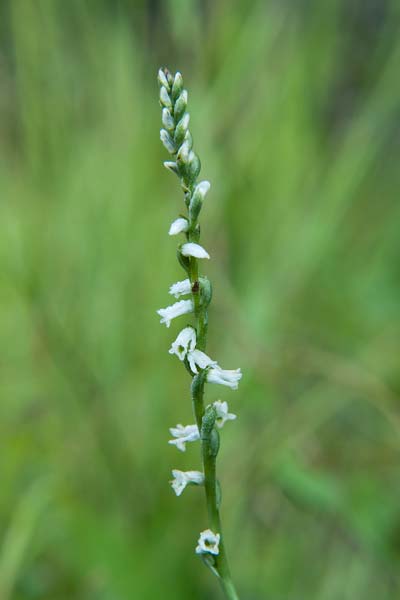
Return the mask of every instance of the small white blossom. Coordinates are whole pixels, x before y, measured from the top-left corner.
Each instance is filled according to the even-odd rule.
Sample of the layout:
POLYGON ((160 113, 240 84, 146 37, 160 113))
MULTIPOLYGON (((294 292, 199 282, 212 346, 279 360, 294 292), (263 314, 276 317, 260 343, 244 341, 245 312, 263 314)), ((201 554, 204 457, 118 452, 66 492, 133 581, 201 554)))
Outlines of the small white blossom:
POLYGON ((207 374, 207 381, 210 383, 214 383, 224 385, 229 387, 234 390, 238 389, 238 383, 242 377, 242 374, 240 368, 235 370, 224 370, 217 366, 209 370, 207 374))
POLYGON ((238 417, 234 414, 228 412, 228 404, 225 400, 224 402, 218 400, 213 403, 213 405, 216 411, 216 425, 220 428, 222 428, 226 421, 234 420, 238 417))
POLYGON ((201 532, 196 549, 196 554, 205 554, 209 553, 215 555, 219 554, 220 533, 214 533, 212 530, 208 529, 201 532))
POLYGON ((182 255, 195 257, 200 259, 204 258, 209 259, 210 257, 206 250, 198 244, 190 242, 187 242, 181 247, 181 251, 182 255))
POLYGON ((184 279, 186 280, 180 281, 172 285, 169 290, 169 293, 177 298, 178 298, 183 295, 190 294, 192 288, 191 283, 189 279, 184 279))
POLYGON ((169 231, 169 235, 177 235, 180 233, 185 232, 188 230, 189 224, 187 219, 183 218, 177 218, 171 225, 169 231))
POLYGON ((203 201, 205 197, 209 190, 211 186, 210 182, 206 180, 199 182, 194 191, 194 193, 199 194, 203 201))
POLYGON ((179 359, 183 361, 188 352, 192 352, 195 348, 196 342, 196 332, 194 328, 190 326, 188 326, 181 331, 178 335, 175 341, 173 342, 169 351, 170 354, 176 354, 179 359))
POLYGON ((176 495, 179 496, 181 495, 187 485, 191 483, 198 485, 203 484, 204 480, 204 474, 198 471, 187 471, 185 472, 175 469, 171 471, 174 478, 170 483, 176 495))
POLYGON ((186 448, 185 443, 196 441, 200 439, 199 431, 197 425, 190 425, 184 426, 178 423, 175 428, 170 428, 170 432, 172 436, 177 439, 169 440, 168 444, 175 445, 180 451, 185 452, 186 448))
POLYGON ((159 323, 165 323, 168 329, 172 319, 185 314, 193 312, 194 308, 193 301, 191 300, 182 300, 172 305, 158 310, 157 309, 157 313, 162 317, 159 323))
POLYGON ((187 356, 189 363, 190 368, 193 373, 197 374, 198 372, 197 367, 204 369, 210 366, 217 366, 217 362, 212 360, 210 357, 203 352, 197 349, 192 350, 194 351, 189 352, 187 356))

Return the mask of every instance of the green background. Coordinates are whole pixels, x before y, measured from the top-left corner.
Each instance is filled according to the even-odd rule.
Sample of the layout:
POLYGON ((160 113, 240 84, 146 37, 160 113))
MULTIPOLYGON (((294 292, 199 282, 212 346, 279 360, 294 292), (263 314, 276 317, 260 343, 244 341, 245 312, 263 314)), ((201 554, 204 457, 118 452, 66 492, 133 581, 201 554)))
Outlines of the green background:
POLYGON ((399 407, 400 261, 399 150, 400 128, 400 8, 398 2, 174 1, 2 0, 0 10, 0 600, 182 600, 221 599, 218 584, 193 553, 199 531, 207 527, 203 493, 192 487, 177 499, 168 484, 172 469, 200 469, 197 444, 183 455, 167 444, 170 425, 193 423, 186 371, 167 349, 186 319, 161 327, 155 310, 169 304, 168 285, 184 277, 175 257, 177 239, 167 236, 169 224, 184 208, 177 180, 161 166, 168 157, 159 140, 160 114, 156 76, 160 64, 182 72, 189 95, 190 126, 203 167, 201 176, 213 183, 202 213, 202 242, 213 259, 203 266, 214 285, 208 351, 225 368, 241 367, 244 374, 238 391, 209 385, 206 400, 225 399, 239 418, 224 427, 218 465, 223 491, 222 514, 233 574, 242 600, 393 600, 400 597, 400 418, 399 407))

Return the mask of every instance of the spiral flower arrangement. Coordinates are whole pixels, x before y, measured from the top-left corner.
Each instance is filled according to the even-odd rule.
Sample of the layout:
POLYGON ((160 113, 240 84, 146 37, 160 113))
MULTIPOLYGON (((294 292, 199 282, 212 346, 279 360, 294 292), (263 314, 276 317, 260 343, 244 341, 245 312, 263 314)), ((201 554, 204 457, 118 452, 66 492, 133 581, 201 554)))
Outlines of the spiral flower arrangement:
POLYGON ((191 376, 191 397, 196 423, 187 425, 178 424, 170 429, 172 439, 168 442, 184 453, 188 442, 201 442, 202 471, 188 471, 172 470, 173 479, 170 484, 178 497, 188 485, 204 486, 209 521, 208 527, 200 533, 195 551, 218 578, 228 600, 239 600, 230 574, 222 532, 220 514, 221 495, 220 486, 216 476, 216 461, 220 445, 219 431, 227 421, 236 419, 236 415, 229 412, 227 402, 216 401, 206 406, 204 400, 204 388, 207 383, 223 385, 236 390, 242 376, 241 369, 226 370, 206 354, 208 319, 208 309, 212 295, 212 287, 208 278, 199 274, 199 261, 210 260, 210 255, 200 244, 200 226, 198 221, 201 210, 210 188, 209 181, 198 181, 201 168, 200 160, 193 148, 193 139, 189 129, 190 116, 187 111, 188 93, 184 88, 182 75, 178 72, 173 76, 167 69, 160 69, 158 74, 163 127, 160 132, 160 139, 173 160, 164 162, 165 167, 179 178, 187 213, 178 217, 170 226, 169 235, 174 236, 182 235, 185 239, 177 248, 177 258, 186 274, 186 278, 172 285, 169 292, 178 302, 158 310, 162 323, 169 327, 173 319, 185 315, 192 315, 193 323, 183 328, 172 343, 169 353, 176 356, 183 364, 191 376))

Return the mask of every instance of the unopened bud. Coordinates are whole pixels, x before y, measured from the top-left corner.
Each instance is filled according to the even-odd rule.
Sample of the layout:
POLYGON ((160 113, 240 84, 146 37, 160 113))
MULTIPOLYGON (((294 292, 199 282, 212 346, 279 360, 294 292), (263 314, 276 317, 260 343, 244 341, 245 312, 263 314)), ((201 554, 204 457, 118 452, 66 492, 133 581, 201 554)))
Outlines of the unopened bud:
POLYGON ((164 161, 164 166, 169 170, 179 176, 179 171, 178 167, 176 163, 172 161, 164 161))
POLYGON ((178 123, 175 130, 174 139, 176 144, 179 145, 184 141, 185 135, 188 130, 189 123, 190 117, 189 113, 186 112, 182 118, 178 123))
POLYGON ((188 165, 189 161, 189 157, 191 152, 188 144, 186 140, 181 146, 178 151, 177 156, 177 161, 178 165, 183 164, 184 166, 188 165))
POLYGON ((174 120, 169 109, 167 108, 163 108, 162 113, 162 122, 164 126, 167 130, 172 132, 174 130, 175 124, 174 120))
POLYGON ((161 129, 160 132, 160 138, 164 146, 167 150, 169 153, 174 154, 176 150, 176 147, 173 141, 173 140, 169 134, 165 129, 161 129))
POLYGON ((161 105, 169 109, 172 109, 172 103, 166 87, 162 86, 160 89, 160 101, 161 105))
POLYGON ((201 210, 204 198, 210 188, 210 183, 207 181, 201 181, 196 187, 193 193, 192 197, 190 201, 189 212, 190 217, 192 221, 196 221, 201 210))
POLYGON ((182 117, 187 107, 188 98, 188 94, 186 90, 185 91, 184 89, 178 98, 175 104, 174 111, 174 117, 176 121, 179 121, 182 117))
POLYGON ((189 154, 188 175, 191 182, 195 181, 199 174, 201 169, 201 165, 199 157, 192 151, 189 154))
POLYGON ((169 89, 169 83, 166 75, 163 69, 160 68, 158 72, 158 80, 161 86, 164 86, 168 91, 169 89))
POLYGON ((210 280, 206 277, 200 277, 199 282, 200 282, 201 302, 201 303, 203 307, 207 307, 210 303, 212 298, 212 286, 210 280))
POLYGON ((183 89, 183 80, 182 76, 180 72, 176 72, 174 80, 172 87, 172 97, 174 100, 179 97, 183 89))

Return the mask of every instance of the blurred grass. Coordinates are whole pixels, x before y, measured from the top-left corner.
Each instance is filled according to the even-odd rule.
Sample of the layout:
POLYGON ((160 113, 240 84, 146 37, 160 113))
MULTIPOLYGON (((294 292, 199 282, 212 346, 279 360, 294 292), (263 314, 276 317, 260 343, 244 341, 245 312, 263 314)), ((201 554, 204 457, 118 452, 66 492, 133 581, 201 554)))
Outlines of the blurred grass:
POLYGON ((399 183, 400 32, 397 2, 339 3, 215 2, 62 2, 13 0, 1 4, 0 97, 0 335, 2 341, 0 431, 0 580, 1 600, 86 600, 220 598, 219 591, 192 551, 200 528, 207 526, 203 498, 192 489, 177 501, 167 484, 171 468, 197 468, 196 448, 178 456, 166 443, 169 425, 192 419, 185 375, 166 350, 178 327, 160 328, 154 310, 168 303, 167 288, 182 275, 174 259, 175 242, 165 232, 181 206, 175 180, 160 165, 165 156, 157 135, 160 119, 155 78, 160 63, 182 71, 190 93, 191 129, 212 189, 203 219, 203 240, 213 259, 207 267, 214 284, 209 351, 228 367, 241 366, 245 374, 239 392, 209 389, 209 398, 226 397, 240 418, 224 432, 220 464, 226 533, 234 574, 244 599, 392 600, 400 594, 399 432, 400 228, 399 183))

